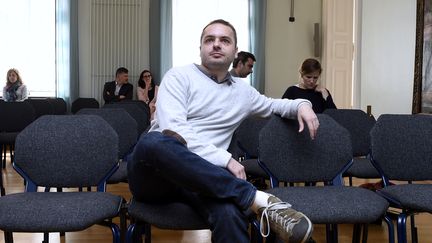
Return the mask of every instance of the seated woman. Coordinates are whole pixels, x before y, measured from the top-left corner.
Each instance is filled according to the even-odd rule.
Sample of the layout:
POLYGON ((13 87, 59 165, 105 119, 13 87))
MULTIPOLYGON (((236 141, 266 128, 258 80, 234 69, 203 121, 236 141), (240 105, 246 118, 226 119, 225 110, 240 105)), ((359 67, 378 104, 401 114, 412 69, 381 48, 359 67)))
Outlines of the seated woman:
POLYGON ((28 98, 27 87, 23 83, 20 75, 17 69, 12 68, 8 70, 6 78, 6 85, 3 89, 3 96, 2 96, 4 101, 9 102, 22 101, 28 98))
POLYGON ((148 70, 144 70, 140 75, 138 82, 137 93, 138 100, 142 101, 149 105, 150 109, 151 120, 153 119, 153 115, 155 111, 155 106, 157 99, 158 85, 155 84, 152 78, 152 73, 148 70))
POLYGON ((299 71, 300 73, 300 83, 294 86, 289 87, 285 92, 282 98, 294 99, 301 98, 311 101, 315 113, 322 113, 326 109, 336 109, 336 105, 334 103, 329 91, 324 87, 322 85, 318 84, 318 80, 321 74, 322 70, 321 64, 315 59, 309 58, 303 62, 299 71))

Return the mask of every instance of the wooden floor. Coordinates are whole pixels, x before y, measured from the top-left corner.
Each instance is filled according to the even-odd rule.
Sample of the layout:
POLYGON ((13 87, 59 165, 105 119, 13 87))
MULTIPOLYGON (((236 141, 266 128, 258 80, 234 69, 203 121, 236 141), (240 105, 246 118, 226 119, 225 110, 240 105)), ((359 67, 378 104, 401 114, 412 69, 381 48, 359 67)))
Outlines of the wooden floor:
MULTIPOLYGON (((67 233, 61 238, 58 233, 50 233, 50 243, 66 242, 69 243, 99 243, 112 242, 111 232, 108 228, 101 226, 93 226, 86 230, 81 232, 75 232, 67 233)), ((204 243, 211 242, 211 238, 210 231, 206 230, 194 231, 180 231, 160 230, 156 228, 152 230, 152 242, 157 243, 172 243, 176 242, 193 243, 204 243)), ((2 170, 3 179, 6 190, 6 194, 22 192, 24 188, 22 179, 14 170, 8 160, 6 169, 2 170)), ((432 230, 431 215, 427 214, 421 214, 416 217, 416 223, 418 228, 419 238, 419 242, 432 242, 432 230)), ((370 225, 368 242, 388 242, 387 237, 387 228, 384 223, 381 225, 370 225)), ((14 233, 14 243, 42 243, 43 235, 39 233, 14 233)), ((114 194, 121 195, 128 201, 131 196, 126 183, 112 185, 108 185, 108 191, 114 194)), ((339 243, 345 243, 351 242, 352 229, 352 225, 339 225, 339 243)), ((316 242, 325 242, 325 227, 322 225, 315 225, 314 230, 313 237, 316 242)), ((371 181, 363 180, 353 180, 356 185, 371 181)), ((4 242, 3 234, 0 230, 0 243, 4 242)), ((115 222, 118 222, 118 218, 115 222)))

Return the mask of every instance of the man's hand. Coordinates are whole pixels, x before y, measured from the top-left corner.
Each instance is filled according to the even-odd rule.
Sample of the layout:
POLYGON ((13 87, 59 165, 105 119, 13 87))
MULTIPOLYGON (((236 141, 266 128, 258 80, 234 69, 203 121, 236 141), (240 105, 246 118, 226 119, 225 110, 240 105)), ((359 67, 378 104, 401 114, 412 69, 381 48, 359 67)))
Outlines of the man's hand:
POLYGON ((244 168, 244 166, 239 163, 239 162, 232 158, 231 158, 227 165, 227 169, 236 177, 240 179, 246 180, 246 174, 244 168))
POLYGON ((302 132, 304 128, 304 123, 306 123, 307 127, 308 127, 311 139, 314 139, 316 135, 319 125, 319 121, 311 106, 307 103, 303 103, 298 107, 298 111, 297 116, 299 124, 299 132, 302 132))

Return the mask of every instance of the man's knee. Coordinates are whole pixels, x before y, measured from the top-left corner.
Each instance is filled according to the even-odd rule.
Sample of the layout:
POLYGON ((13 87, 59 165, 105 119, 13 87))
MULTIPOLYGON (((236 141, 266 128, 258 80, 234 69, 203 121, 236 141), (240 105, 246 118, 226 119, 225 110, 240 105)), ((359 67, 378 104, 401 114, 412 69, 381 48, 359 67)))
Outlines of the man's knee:
POLYGON ((140 137, 140 138, 135 146, 134 153, 136 154, 140 154, 146 152, 151 152, 155 150, 160 146, 162 138, 163 135, 159 132, 150 132, 140 137))

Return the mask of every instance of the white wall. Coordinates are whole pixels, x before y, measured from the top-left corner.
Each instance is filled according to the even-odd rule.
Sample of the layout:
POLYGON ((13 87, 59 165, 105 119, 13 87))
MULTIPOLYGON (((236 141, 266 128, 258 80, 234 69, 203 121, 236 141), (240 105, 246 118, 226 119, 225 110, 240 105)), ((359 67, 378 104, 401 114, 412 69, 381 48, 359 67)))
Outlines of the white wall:
POLYGON ((286 0, 272 0, 267 2, 266 49, 266 75, 265 94, 270 97, 280 98, 288 87, 297 83, 299 78, 298 70, 303 60, 309 57, 313 57, 313 37, 314 23, 321 23, 322 9, 322 3, 318 0, 307 0, 295 1, 294 14, 295 22, 289 22, 290 8, 290 1, 286 0))
POLYGON ((118 0, 114 3, 110 1, 97 2, 84 0, 79 0, 78 4, 79 12, 79 81, 79 97, 94 97, 103 105, 102 94, 104 82, 115 80, 115 70, 119 67, 123 66, 129 69, 129 82, 136 87, 138 78, 141 71, 149 68, 149 0, 118 0))
POLYGON ((416 0, 362 0, 361 58, 360 82, 360 99, 361 109, 365 110, 367 105, 372 105, 372 112, 376 118, 380 115, 388 113, 405 114, 411 114, 414 70, 415 42, 416 0))

